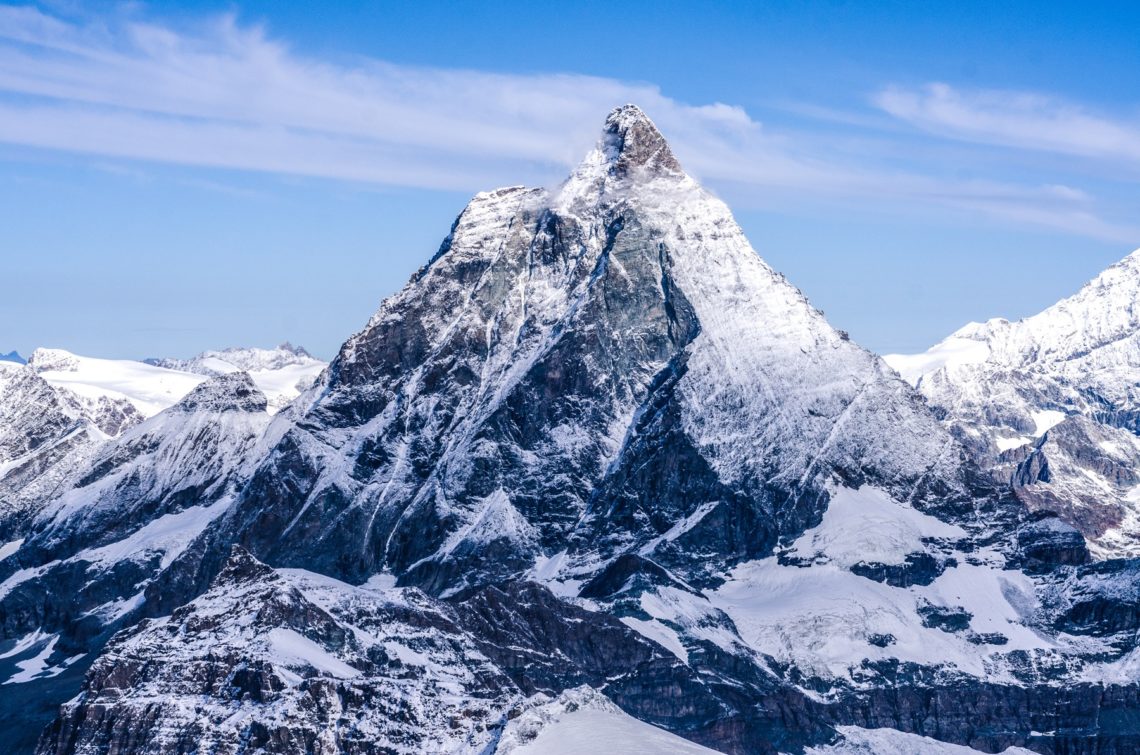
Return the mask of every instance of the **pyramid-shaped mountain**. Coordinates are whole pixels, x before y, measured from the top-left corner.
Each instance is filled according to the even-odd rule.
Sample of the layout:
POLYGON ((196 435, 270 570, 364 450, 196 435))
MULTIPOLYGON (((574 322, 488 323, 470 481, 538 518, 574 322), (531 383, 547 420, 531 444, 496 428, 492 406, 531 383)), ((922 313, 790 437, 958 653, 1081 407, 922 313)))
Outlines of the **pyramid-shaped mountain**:
POLYGON ((320 386, 298 407, 294 424, 254 481, 238 515, 239 540, 271 562, 319 569, 356 582, 383 571, 438 594, 517 574, 557 556, 559 578, 582 579, 622 553, 641 552, 700 583, 738 561, 768 554, 781 538, 793 537, 820 519, 831 483, 855 488, 871 480, 916 505, 949 508, 970 498, 957 447, 910 390, 877 358, 851 342, 752 249, 727 207, 685 174, 658 129, 635 105, 611 113, 599 143, 564 184, 552 191, 516 187, 480 194, 461 213, 437 255, 342 348, 320 386))

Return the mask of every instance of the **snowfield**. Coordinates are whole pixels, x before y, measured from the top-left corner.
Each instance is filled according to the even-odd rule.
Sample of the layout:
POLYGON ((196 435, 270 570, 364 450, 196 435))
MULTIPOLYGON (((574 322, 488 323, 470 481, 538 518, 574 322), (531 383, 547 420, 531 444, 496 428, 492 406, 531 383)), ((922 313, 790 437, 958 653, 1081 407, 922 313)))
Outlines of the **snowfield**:
POLYGON ((66 390, 87 401, 96 401, 102 397, 128 401, 146 418, 174 404, 210 376, 246 371, 269 400, 269 412, 273 413, 283 408, 314 382, 327 364, 306 355, 300 355, 278 349, 235 349, 206 353, 190 360, 155 360, 159 365, 131 360, 113 360, 79 356, 63 350, 42 348, 34 351, 27 362, 50 385, 66 390))

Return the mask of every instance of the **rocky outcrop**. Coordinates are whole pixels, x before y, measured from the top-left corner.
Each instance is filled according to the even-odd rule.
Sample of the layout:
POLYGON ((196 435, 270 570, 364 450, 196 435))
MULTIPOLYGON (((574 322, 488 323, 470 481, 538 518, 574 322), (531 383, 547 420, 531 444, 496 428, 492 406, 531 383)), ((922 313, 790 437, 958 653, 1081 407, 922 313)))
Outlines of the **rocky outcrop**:
POLYGON ((55 492, 60 481, 70 470, 60 461, 99 442, 99 432, 90 418, 77 411, 78 407, 29 368, 12 362, 0 362, 0 532, 4 541, 16 539, 41 502, 55 492), (37 486, 45 490, 40 496, 37 486))

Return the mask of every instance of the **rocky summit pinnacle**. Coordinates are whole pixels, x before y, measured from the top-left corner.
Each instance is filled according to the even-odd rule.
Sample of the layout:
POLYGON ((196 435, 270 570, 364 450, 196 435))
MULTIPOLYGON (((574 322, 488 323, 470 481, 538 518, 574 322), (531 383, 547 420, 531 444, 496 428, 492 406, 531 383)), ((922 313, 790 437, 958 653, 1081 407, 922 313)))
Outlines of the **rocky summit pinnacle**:
POLYGON ((603 142, 606 155, 612 165, 615 175, 626 175, 633 167, 643 167, 656 172, 681 173, 682 169, 664 137, 653 122, 637 105, 627 104, 613 110, 606 119, 603 134, 603 142))

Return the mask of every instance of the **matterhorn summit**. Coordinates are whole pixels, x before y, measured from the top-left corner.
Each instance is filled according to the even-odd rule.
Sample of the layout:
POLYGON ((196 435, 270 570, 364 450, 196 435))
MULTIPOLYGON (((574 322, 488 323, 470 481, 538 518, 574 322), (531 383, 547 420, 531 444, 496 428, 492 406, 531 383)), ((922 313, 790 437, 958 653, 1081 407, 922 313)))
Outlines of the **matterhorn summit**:
POLYGON ((561 553, 552 581, 582 581, 623 552, 652 556, 698 582, 733 563, 771 551, 778 541, 817 521, 835 482, 858 486, 872 479, 914 504, 951 508, 968 499, 957 446, 889 367, 833 329, 801 293, 757 257, 727 207, 683 172, 656 126, 634 105, 611 113, 598 144, 563 185, 551 191, 518 187, 479 194, 460 215, 439 253, 402 291, 386 301, 364 330, 345 343, 303 414, 253 480, 252 493, 239 504, 240 541, 258 556, 359 581, 381 570, 432 592, 446 594, 527 571, 561 553), (691 559, 682 543, 716 544, 707 558, 691 559), (283 498, 275 481, 287 478, 305 492, 283 498), (280 533, 270 522, 288 522, 280 533))

